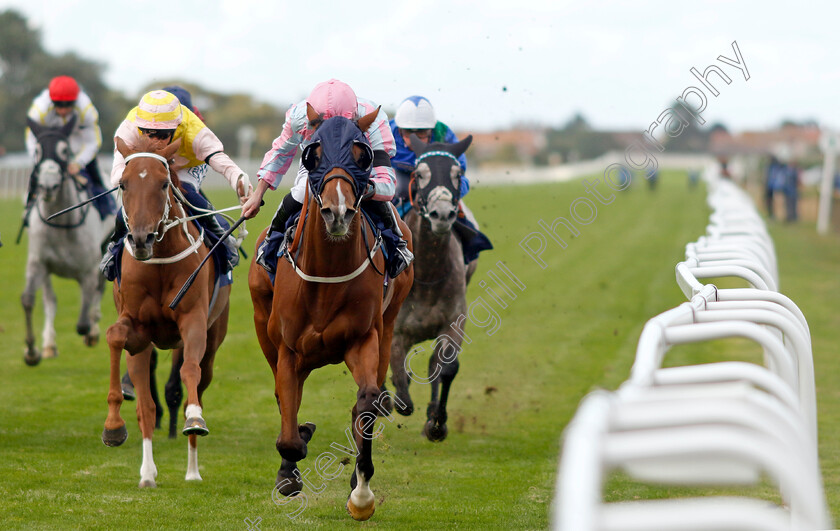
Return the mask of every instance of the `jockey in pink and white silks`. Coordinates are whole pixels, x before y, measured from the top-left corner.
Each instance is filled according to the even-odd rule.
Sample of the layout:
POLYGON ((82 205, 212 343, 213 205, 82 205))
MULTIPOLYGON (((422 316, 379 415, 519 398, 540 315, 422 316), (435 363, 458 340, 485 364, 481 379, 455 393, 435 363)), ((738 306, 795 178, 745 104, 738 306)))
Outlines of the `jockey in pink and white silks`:
MULTIPOLYGON (((373 102, 356 97, 355 93, 349 85, 334 79, 317 84, 307 99, 291 106, 287 112, 281 134, 274 141, 265 156, 258 174, 258 183, 255 192, 243 208, 243 215, 249 218, 257 214, 264 194, 268 189, 276 189, 282 178, 289 170, 297 150, 307 144, 314 130, 307 117, 307 102, 325 120, 337 115, 355 119, 374 111, 377 107, 373 102)), ((383 238, 389 255, 389 275, 393 278, 405 269, 413 259, 413 254, 408 249, 396 222, 395 216, 388 203, 394 196, 396 179, 389 159, 396 153, 394 138, 389 126, 387 114, 380 110, 375 121, 364 133, 374 153, 369 187, 365 195, 364 209, 377 215, 385 226, 395 234, 394 239, 383 238)), ((274 242, 283 235, 287 221, 302 208, 308 183, 308 171, 300 164, 291 192, 285 196, 272 221, 266 240, 274 242)), ((272 261, 266 259, 266 249, 272 247, 262 245, 256 261, 271 273, 275 272, 272 261)))
MULTIPOLYGON (((181 104, 174 94, 161 90, 155 90, 144 95, 138 105, 130 111, 115 133, 115 139, 120 138, 130 146, 136 146, 142 135, 168 144, 181 139, 181 145, 174 158, 174 166, 180 168, 177 173, 183 193, 190 204, 204 210, 214 210, 213 205, 198 191, 210 168, 223 175, 244 203, 253 190, 248 177, 223 150, 223 144, 218 138, 192 110, 181 104)), ((224 234, 228 225, 224 219, 217 214, 199 218, 201 224, 215 236, 216 240, 224 234)), ((114 239, 100 267, 111 281, 109 267, 114 243, 127 233, 123 218, 118 215, 114 239)), ((113 165, 111 173, 111 185, 119 185, 125 166, 125 159, 115 147, 113 165)), ((238 244, 231 235, 223 242, 227 250, 227 272, 238 263, 238 244)))

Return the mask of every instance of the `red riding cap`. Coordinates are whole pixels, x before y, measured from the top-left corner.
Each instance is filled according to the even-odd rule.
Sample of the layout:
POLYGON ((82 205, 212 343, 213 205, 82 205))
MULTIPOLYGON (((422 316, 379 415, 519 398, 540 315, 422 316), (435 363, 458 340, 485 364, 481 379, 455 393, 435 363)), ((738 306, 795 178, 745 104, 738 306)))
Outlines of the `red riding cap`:
POLYGON ((49 86, 49 94, 52 101, 75 101, 77 98, 80 90, 76 80, 69 76, 57 76, 50 81, 49 86))

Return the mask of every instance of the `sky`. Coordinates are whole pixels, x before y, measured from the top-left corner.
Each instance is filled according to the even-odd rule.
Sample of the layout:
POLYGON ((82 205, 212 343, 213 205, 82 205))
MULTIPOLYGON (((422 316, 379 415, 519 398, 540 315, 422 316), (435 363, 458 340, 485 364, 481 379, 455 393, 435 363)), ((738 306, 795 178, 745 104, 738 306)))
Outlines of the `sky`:
POLYGON ((426 96, 434 105, 438 119, 460 131, 488 131, 525 123, 559 127, 578 111, 595 127, 643 131, 690 86, 701 86, 689 69, 703 70, 716 63, 732 80, 728 85, 712 74, 719 96, 710 95, 702 115, 709 123, 720 122, 735 130, 772 128, 784 119, 813 120, 830 127, 840 126, 840 2, 693 2, 659 1, 611 2, 502 0, 464 1, 448 0, 394 1, 181 0, 169 2, 141 0, 0 0, 0 10, 16 8, 41 32, 44 47, 52 53, 73 52, 106 65, 105 80, 112 87, 139 98, 141 88, 156 80, 182 79, 221 93, 243 92, 281 107, 304 98, 316 83, 333 77, 349 83, 359 95, 394 110, 403 98, 415 94, 426 96), (734 60, 733 41, 737 43, 750 77, 716 59, 721 55, 734 60))

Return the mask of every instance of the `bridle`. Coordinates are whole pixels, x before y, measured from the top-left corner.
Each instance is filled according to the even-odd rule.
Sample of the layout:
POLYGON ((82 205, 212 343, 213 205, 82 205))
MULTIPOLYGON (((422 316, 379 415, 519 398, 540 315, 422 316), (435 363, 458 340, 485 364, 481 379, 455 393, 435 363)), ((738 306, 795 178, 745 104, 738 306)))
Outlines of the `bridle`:
MULTIPOLYGON (((346 275, 331 277, 309 275, 303 272, 297 264, 293 254, 299 254, 301 247, 297 243, 308 216, 308 207, 306 212, 302 212, 292 246, 295 250, 289 249, 285 254, 286 258, 292 267, 293 271, 302 279, 309 282, 318 283, 333 284, 346 282, 357 277, 366 270, 369 264, 378 274, 382 275, 373 262, 373 258, 381 244, 381 237, 377 237, 372 248, 368 243, 366 227, 362 226, 361 231, 365 247, 368 251, 367 255, 361 264, 352 272, 346 275)), ((354 181, 346 175, 338 173, 326 178, 322 181, 318 191, 313 191, 313 196, 319 207, 323 208, 321 195, 327 183, 333 180, 339 179, 348 183, 356 195, 354 206, 356 212, 353 216, 358 216, 360 212, 359 207, 363 194, 356 192, 356 186, 354 181)), ((309 202, 305 200, 306 205, 309 202)), ((311 189, 310 185, 307 190, 311 189)))
MULTIPOLYGON (((419 194, 415 198, 414 191, 417 186, 416 177, 417 179, 417 168, 424 159, 432 157, 446 157, 450 159, 460 166, 460 162, 456 156, 450 152, 437 150, 424 153, 418 157, 415 162, 415 169, 411 173, 408 190, 410 203, 420 216, 429 220, 429 213, 427 208, 428 200, 427 195, 423 194, 419 194)), ((457 205, 459 198, 457 193, 453 194, 453 204, 457 205)), ((430 182, 423 190, 430 187, 430 182)), ((418 188, 418 192, 422 191, 418 188)))
MULTIPOLYGON (((68 141, 67 137, 57 130, 44 130, 37 138, 38 145, 41 146, 41 158, 35 166, 35 171, 38 178, 37 188, 46 189, 41 185, 40 176, 41 165, 49 160, 58 166, 61 177, 56 188, 60 190, 66 180, 71 178, 78 198, 79 193, 83 190, 83 184, 77 179, 70 175, 67 169, 67 163, 53 158, 44 158, 43 151, 42 139, 48 137, 57 137, 61 140, 68 141)), ((81 216, 77 222, 69 224, 59 224, 49 220, 43 214, 38 206, 33 203, 33 205, 43 223, 49 227, 63 229, 74 229, 82 226, 85 222, 90 206, 85 206, 81 213, 81 216)))
POLYGON ((313 196, 321 209, 323 206, 321 195, 326 185, 333 180, 339 179, 349 184, 353 190, 356 197, 353 207, 357 212, 364 195, 356 190, 356 184, 349 176, 339 173, 337 173, 324 179, 317 191, 313 191, 313 196))
MULTIPOLYGON (((155 242, 161 242, 165 236, 166 232, 180 223, 190 244, 185 250, 171 257, 151 258, 143 262, 149 264, 164 264, 176 262, 197 251, 204 241, 204 231, 202 227, 198 239, 192 237, 185 222, 189 219, 182 203, 186 200, 172 182, 169 163, 166 158, 156 153, 138 152, 125 157, 126 166, 132 160, 139 158, 152 158, 162 162, 166 170, 166 176, 168 187, 173 193, 166 192, 166 201, 161 219, 154 227, 163 229, 154 231, 155 242), (171 199, 175 195, 182 215, 171 222, 169 219, 171 208, 171 199)), ((130 232, 129 218, 124 206, 122 214, 126 227, 130 232)), ((133 257, 133 252, 130 245, 125 245, 126 249, 133 257)), ((122 188, 120 188, 121 203, 122 201, 122 188)))

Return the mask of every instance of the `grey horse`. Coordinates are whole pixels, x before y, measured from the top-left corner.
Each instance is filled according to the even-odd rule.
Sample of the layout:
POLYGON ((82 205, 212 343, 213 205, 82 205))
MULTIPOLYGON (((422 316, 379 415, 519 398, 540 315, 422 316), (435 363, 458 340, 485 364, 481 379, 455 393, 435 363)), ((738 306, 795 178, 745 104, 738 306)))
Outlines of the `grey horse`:
POLYGON ((34 172, 36 191, 32 204, 27 206, 26 219, 29 231, 25 287, 21 299, 26 319, 26 348, 24 360, 28 365, 37 365, 43 357, 48 358, 57 356, 56 335, 54 324, 57 308, 56 296, 51 283, 51 275, 72 279, 79 283, 81 290, 81 307, 76 328, 77 333, 84 336, 85 345, 94 346, 99 339, 100 302, 104 291, 105 279, 99 272, 98 265, 102 255, 101 247, 113 222, 112 216, 103 220, 93 206, 89 204, 48 221, 50 215, 87 199, 88 195, 81 181, 68 173, 67 166, 71 158, 68 136, 74 124, 75 117, 64 126, 49 128, 29 120, 29 127, 38 140, 34 172), (42 286, 45 317, 43 333, 42 351, 36 348, 32 318, 36 293, 42 286))
MULTIPOLYGON (((472 140, 471 135, 456 144, 434 143, 428 145, 412 135, 411 147, 417 156, 417 162, 410 186, 410 196, 413 207, 403 218, 413 235, 415 257, 413 286, 397 318, 392 344, 390 365, 396 393, 393 401, 399 414, 410 415, 414 408, 409 392, 410 380, 431 384, 431 398, 428 408, 424 433, 431 441, 441 441, 447 436, 447 403, 450 387, 459 367, 457 355, 461 347, 461 336, 452 332, 451 325, 462 326, 467 309, 466 287, 477 266, 477 259, 465 264, 461 240, 455 232, 458 212, 461 169, 457 158, 466 151, 472 140), (432 339, 436 339, 429 362, 429 378, 421 378, 410 366, 421 363, 411 360, 420 351, 410 350, 415 344, 432 339)), ((478 227, 471 212, 462 204, 465 215, 478 227)))

